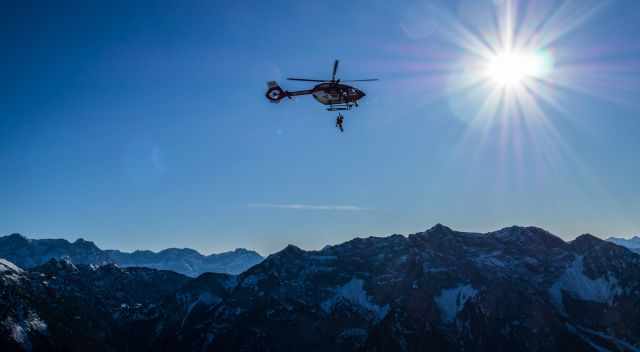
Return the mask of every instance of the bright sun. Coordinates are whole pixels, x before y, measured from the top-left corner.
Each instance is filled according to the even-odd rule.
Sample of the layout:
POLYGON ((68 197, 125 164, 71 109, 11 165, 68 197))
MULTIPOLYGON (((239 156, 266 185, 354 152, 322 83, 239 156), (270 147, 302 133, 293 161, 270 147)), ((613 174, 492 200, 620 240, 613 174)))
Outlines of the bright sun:
POLYGON ((499 86, 507 88, 524 84, 527 79, 538 78, 547 73, 548 69, 547 61, 545 57, 542 53, 532 52, 517 52, 505 51, 496 54, 489 58, 486 64, 485 76, 499 86))

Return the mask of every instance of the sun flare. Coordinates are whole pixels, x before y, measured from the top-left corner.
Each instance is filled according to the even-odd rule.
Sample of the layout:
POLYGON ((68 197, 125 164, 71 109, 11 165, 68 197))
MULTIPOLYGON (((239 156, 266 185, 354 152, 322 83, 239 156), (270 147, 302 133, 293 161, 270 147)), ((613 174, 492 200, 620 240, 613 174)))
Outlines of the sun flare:
POLYGON ((511 87, 524 84, 526 80, 539 78, 548 73, 549 66, 545 57, 542 53, 536 52, 520 52, 504 51, 491 56, 487 61, 485 70, 485 74, 487 78, 500 87, 511 87))

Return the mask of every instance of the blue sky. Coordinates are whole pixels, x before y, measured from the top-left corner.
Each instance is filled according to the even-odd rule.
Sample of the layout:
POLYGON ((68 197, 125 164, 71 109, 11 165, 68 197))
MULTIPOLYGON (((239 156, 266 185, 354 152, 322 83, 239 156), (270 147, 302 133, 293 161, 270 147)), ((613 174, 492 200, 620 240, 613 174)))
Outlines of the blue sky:
POLYGON ((207 253, 247 246, 267 255, 291 243, 306 248, 318 248, 359 236, 419 232, 439 222, 460 230, 487 231, 514 224, 542 226, 568 240, 586 232, 601 236, 640 234, 640 161, 640 102, 640 5, 635 1, 471 1, 282 1, 275 5, 268 2, 161 2, 65 2, 65 6, 19 3, 3 8, 0 116, 0 234, 19 232, 31 237, 84 237, 104 248, 157 250, 168 247, 191 247, 207 253), (501 13, 507 2, 514 6, 516 27, 539 29, 548 40, 543 47, 554 59, 545 83, 529 90, 536 103, 524 104, 514 118, 507 108, 494 119, 478 113, 491 89, 461 87, 456 82, 474 70, 476 58, 465 46, 464 32, 491 44, 491 13, 501 13), (359 109, 346 113, 346 132, 340 135, 333 126, 335 115, 307 96, 275 105, 264 100, 265 81, 277 80, 287 89, 306 89, 305 83, 284 81, 287 76, 330 78, 332 61, 340 58, 340 78, 380 77, 380 82, 359 84, 367 94, 359 109))

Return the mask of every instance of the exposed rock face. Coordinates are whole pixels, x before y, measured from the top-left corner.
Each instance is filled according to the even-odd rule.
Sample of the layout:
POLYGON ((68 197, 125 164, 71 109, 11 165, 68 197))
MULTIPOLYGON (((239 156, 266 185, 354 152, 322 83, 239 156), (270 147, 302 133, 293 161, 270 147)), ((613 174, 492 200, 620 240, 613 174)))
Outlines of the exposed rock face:
MULTIPOLYGON (((223 351, 249 350, 282 351, 300 350, 313 351, 419 351, 426 350, 459 351, 620 351, 636 351, 640 345, 640 255, 589 235, 584 235, 568 243, 541 229, 533 227, 512 227, 485 234, 457 232, 439 224, 425 232, 404 236, 359 238, 317 251, 306 251, 291 245, 239 275, 206 274, 194 279, 149 269, 124 269, 109 265, 97 268, 56 261, 30 271, 6 270, 0 274, 9 286, 24 287, 25 294, 12 298, 24 308, 22 313, 12 312, 0 319, 15 322, 17 317, 38 316, 37 328, 27 329, 33 349, 63 346, 72 350, 150 350, 223 351), (71 316, 79 316, 80 323, 76 326, 71 316)), ((27 349, 8 334, 1 341, 13 341, 14 348, 27 349)))
POLYGON ((48 329, 47 325, 40 316, 36 308, 30 284, 28 273, 4 259, 0 259, 0 350, 6 351, 39 350, 47 350, 50 346, 48 339, 48 329))
POLYGON ((177 290, 190 279, 186 276, 172 272, 143 268, 120 268, 112 264, 102 266, 74 265, 68 261, 52 260, 27 272, 21 269, 0 271, 2 303, 8 306, 9 312, 0 316, 0 321, 4 329, 0 337, 0 350, 43 350, 100 351, 145 349, 151 341, 153 323, 160 315, 162 301, 177 290))
POLYGON ((18 234, 13 234, 5 237, 0 237, 0 258, 4 258, 23 268, 30 268, 43 264, 51 259, 65 259, 77 264, 88 264, 101 265, 109 263, 113 263, 123 267, 145 267, 163 270, 171 270, 188 276, 195 277, 206 272, 213 272, 237 274, 264 260, 259 254, 254 251, 242 249, 205 256, 192 249, 183 249, 171 248, 159 252, 145 251, 136 251, 129 253, 116 250, 101 250, 92 242, 81 239, 72 242, 62 239, 29 239, 18 234))

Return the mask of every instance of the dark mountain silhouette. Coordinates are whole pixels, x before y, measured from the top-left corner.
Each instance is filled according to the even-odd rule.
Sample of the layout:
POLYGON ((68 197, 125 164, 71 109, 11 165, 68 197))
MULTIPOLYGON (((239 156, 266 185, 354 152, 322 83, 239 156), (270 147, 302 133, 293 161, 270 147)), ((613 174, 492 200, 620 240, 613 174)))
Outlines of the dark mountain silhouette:
POLYGON ((590 351, 637 351, 640 344, 640 255, 590 235, 583 235, 568 243, 542 229, 534 227, 511 227, 485 234, 454 231, 444 225, 437 225, 427 231, 406 236, 358 238, 317 251, 306 251, 291 245, 238 275, 208 273, 195 278, 153 269, 76 265, 57 259, 25 272, 6 261, 0 275, 2 298, 0 348, 48 350, 261 351, 590 351))

